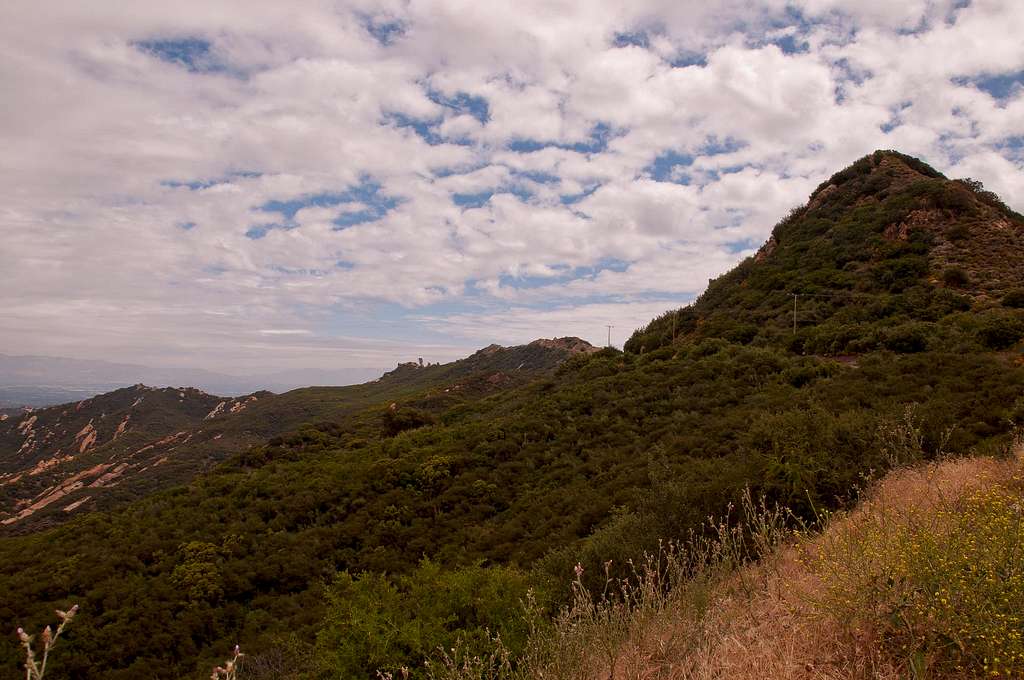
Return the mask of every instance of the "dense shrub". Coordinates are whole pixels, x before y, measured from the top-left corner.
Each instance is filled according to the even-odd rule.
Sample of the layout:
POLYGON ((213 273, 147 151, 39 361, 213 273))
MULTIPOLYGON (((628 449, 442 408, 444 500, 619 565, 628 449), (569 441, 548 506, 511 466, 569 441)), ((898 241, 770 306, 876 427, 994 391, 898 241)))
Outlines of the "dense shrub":
POLYGON ((951 241, 962 241, 969 238, 971 234, 969 226, 962 223, 957 223, 946 229, 946 237, 951 241))
POLYGON ((530 593, 530 585, 525 574, 509 568, 476 566, 447 570, 425 559, 414 571, 405 576, 393 577, 378 573, 354 575, 342 572, 327 589, 328 612, 316 637, 317 677, 377 680, 379 672, 391 672, 396 677, 427 678, 424 662, 444 650, 452 650, 457 644, 465 653, 480 654, 490 646, 493 635, 498 635, 513 655, 523 650, 530 625, 542 623, 525 619, 523 605, 530 593))
POLYGON ((1024 309, 1024 289, 1016 289, 1006 293, 1001 301, 1003 305, 1010 308, 1020 309, 1024 309))
POLYGON ((1024 320, 1019 316, 1004 314, 989 313, 979 316, 977 320, 976 333, 980 341, 985 347, 997 350, 1009 348, 1018 342, 1024 335, 1024 320))
POLYGON ((968 274, 961 268, 956 267, 946 268, 942 275, 942 280, 945 285, 952 287, 958 288, 966 286, 970 281, 968 274))
POLYGON ((433 415, 428 412, 416 408, 403 406, 404 407, 390 407, 384 412, 382 430, 385 436, 394 436, 402 432, 432 424, 435 422, 433 415))

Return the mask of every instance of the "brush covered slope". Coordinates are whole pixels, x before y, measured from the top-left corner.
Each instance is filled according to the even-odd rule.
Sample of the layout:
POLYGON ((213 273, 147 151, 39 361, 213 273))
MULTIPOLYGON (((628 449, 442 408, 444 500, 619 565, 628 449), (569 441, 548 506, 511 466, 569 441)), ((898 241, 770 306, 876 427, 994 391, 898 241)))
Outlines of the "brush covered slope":
POLYGON ((161 467, 179 468, 182 462, 175 453, 193 439, 200 424, 228 414, 237 413, 269 393, 251 395, 233 399, 224 399, 190 388, 153 389, 140 384, 76 402, 42 409, 28 409, 0 423, 0 525, 10 528, 28 525, 45 526, 54 509, 66 515, 127 482, 157 476, 176 476, 173 472, 165 474, 161 467))
MULTIPOLYGON (((889 433, 910 418, 926 458, 949 450, 1000 453, 1011 444, 1013 423, 1024 422, 1024 372, 1018 335, 991 344, 978 329, 992 314, 1013 321, 1021 314, 990 288, 954 290, 933 274, 932 250, 914 237, 889 239, 857 210, 877 199, 862 189, 837 209, 827 228, 775 232, 779 244, 766 262, 747 262, 715 283, 695 307, 678 312, 675 344, 666 317, 633 337, 628 353, 605 350, 577 354, 550 373, 493 391, 519 365, 509 360, 487 378, 462 376, 342 418, 338 413, 235 453, 217 468, 182 487, 155 493, 111 513, 90 513, 50 532, 0 539, 0 618, 36 627, 51 609, 77 602, 83 608, 54 668, 75 678, 201 677, 239 641, 248 651, 251 677, 376 678, 379 671, 427 678, 423 663, 441 648, 485 649, 490 635, 499 634, 514 655, 523 646, 527 628, 519 603, 531 595, 541 612, 562 602, 575 564, 582 563, 584 584, 601 590, 606 560, 614 572, 663 539, 684 536, 712 514, 720 515, 749 488, 806 516, 843 503, 865 476, 901 460, 889 433), (877 317, 853 295, 829 302, 814 325, 806 316, 795 341, 787 336, 788 285, 810 285, 819 275, 812 258, 782 255, 831 247, 834 224, 850 224, 849 251, 859 253, 852 267, 821 259, 822 277, 841 272, 849 290, 866 293, 881 306, 877 317), (860 339, 906 324, 919 324, 924 344, 865 344, 854 359, 832 360, 805 340, 839 319, 860 339), (748 298, 752 265, 773 267, 781 282, 748 298), (958 301, 928 321, 909 304, 920 296, 958 301), (916 261, 916 273, 882 285, 875 268, 916 261), (960 328, 959 343, 932 341, 960 328), (900 256, 885 257, 878 245, 894 247, 900 256)), ((859 162, 865 177, 896 160, 914 174, 912 182, 937 180, 906 158, 888 153, 859 162)), ((0 677, 17 677, 17 648, 11 640, 0 645, 0 677)), ((420 369, 404 365, 389 379, 415 381, 420 369)), ((470 358, 487 362, 493 347, 470 358)))
MULTIPOLYGON (((153 389, 140 384, 62 406, 8 413, 0 423, 0 527, 7 533, 26 533, 59 524, 75 513, 112 508, 158 489, 186 482, 231 455, 311 421, 341 422, 381 402, 419 395, 436 405, 471 398, 519 384, 551 370, 576 353, 597 350, 578 338, 561 338, 510 348, 490 346, 467 358, 444 365, 403 364, 376 381, 356 386, 306 388, 276 395, 266 391, 235 398, 221 398, 193 388, 153 389)), ((405 410, 388 414, 394 425, 416 414, 405 410)))
POLYGON ((800 352, 831 355, 854 354, 883 349, 909 353, 933 348, 1002 350, 1015 344, 1024 333, 1024 217, 1010 209, 996 196, 971 180, 950 180, 918 160, 892 151, 879 151, 860 160, 823 183, 803 205, 778 224, 763 249, 711 284, 694 305, 665 314, 634 334, 626 344, 627 352, 654 351, 679 339, 720 338, 739 343, 778 344, 800 352))

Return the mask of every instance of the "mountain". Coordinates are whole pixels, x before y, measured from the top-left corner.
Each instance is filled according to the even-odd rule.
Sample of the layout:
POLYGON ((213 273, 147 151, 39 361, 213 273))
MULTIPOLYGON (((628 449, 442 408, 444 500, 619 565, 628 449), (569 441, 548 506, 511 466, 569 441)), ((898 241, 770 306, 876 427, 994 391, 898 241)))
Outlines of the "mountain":
POLYGON ((325 369, 303 369, 248 376, 233 376, 199 369, 177 368, 155 368, 141 365, 45 356, 12 356, 0 354, 0 407, 40 407, 80 400, 120 388, 142 383, 163 387, 187 385, 212 393, 236 396, 261 391, 285 391, 308 385, 343 385, 356 384, 377 378, 383 370, 371 368, 325 369))
POLYGON ((7 527, 48 517, 37 527, 54 523, 62 514, 66 515, 114 492, 136 495, 139 485, 158 485, 157 480, 174 483, 190 476, 182 468, 211 463, 217 458, 208 454, 199 460, 192 451, 182 455, 182 448, 204 433, 200 425, 213 425, 216 418, 236 414, 270 393, 260 393, 236 399, 223 399, 192 388, 150 388, 140 384, 66 405, 27 411, 14 418, 0 416, 0 518, 0 525, 7 527))
MULTIPOLYGON (((82 512, 60 527, 0 539, 0 618, 38 629, 53 608, 82 607, 53 667, 55 674, 86 679, 204 677, 238 642, 248 653, 252 678, 377 678, 379 672, 425 679, 424 662, 439 652, 484 653, 497 634, 513 655, 525 650, 527 635, 585 587, 599 595, 612 579, 642 568, 643 554, 708 530, 708 516, 729 517, 747 493, 784 505, 805 522, 846 504, 866 480, 915 456, 933 460, 954 452, 1007 456, 1024 413, 1024 332, 1013 259, 1021 218, 973 183, 947 180, 923 163, 894 152, 876 152, 836 175, 779 225, 763 251, 714 282, 693 306, 668 313, 635 333, 624 352, 580 346, 573 340, 507 349, 491 347, 449 366, 401 365, 375 383, 337 390, 318 388, 264 398, 202 430, 240 437, 216 466, 185 484, 150 493, 105 512, 82 512), (520 602, 531 602, 533 618, 525 622, 520 602)), ((19 651, 12 640, 0 640, 0 678, 16 678, 19 651)))
POLYGON ((158 489, 187 481, 230 455, 308 422, 328 420, 338 423, 371 405, 425 392, 422 398, 433 404, 449 404, 468 395, 489 394, 551 370, 571 355, 597 350, 578 338, 562 338, 507 349, 494 344, 465 359, 443 365, 404 364, 375 381, 358 386, 305 388, 280 395, 263 392, 232 398, 214 396, 194 388, 151 388, 140 384, 69 404, 0 416, 0 525, 8 531, 36 530, 62 522, 74 513, 114 507, 158 489))
POLYGON ((681 339, 717 338, 756 345, 779 344, 800 352, 831 355, 852 354, 875 350, 920 351, 933 347, 1001 349, 1012 345, 1024 332, 1017 309, 1024 304, 1024 218, 972 180, 949 180, 921 161, 892 151, 876 151, 826 180, 803 205, 776 226, 771 237, 756 255, 713 282, 692 306, 663 315, 635 333, 624 347, 631 352, 654 351, 681 339))

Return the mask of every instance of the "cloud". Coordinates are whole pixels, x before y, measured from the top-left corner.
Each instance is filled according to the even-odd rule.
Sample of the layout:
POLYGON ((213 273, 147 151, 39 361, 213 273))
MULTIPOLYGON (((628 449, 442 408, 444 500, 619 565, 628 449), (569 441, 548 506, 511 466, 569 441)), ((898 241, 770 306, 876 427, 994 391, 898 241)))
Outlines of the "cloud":
POLYGON ((15 106, 0 108, 0 179, 8 189, 0 214, 0 301, 6 316, 0 342, 11 351, 224 368, 385 365, 417 355, 453 357, 483 340, 507 343, 573 332, 598 341, 606 323, 626 331, 687 300, 766 239, 773 225, 827 175, 876 148, 896 148, 921 156, 945 172, 979 178, 1013 204, 1024 188, 1024 7, 1011 0, 885 2, 838 0, 685 1, 472 3, 465 0, 306 2, 298 9, 267 0, 136 5, 116 1, 46 6, 14 0, 0 9, 0 86, 15 106))

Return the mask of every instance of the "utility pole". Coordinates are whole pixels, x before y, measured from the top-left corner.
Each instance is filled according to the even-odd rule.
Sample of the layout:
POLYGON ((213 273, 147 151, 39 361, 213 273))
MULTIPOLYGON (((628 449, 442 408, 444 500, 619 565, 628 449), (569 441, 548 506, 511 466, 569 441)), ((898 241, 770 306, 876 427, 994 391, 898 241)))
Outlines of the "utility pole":
POLYGON ((608 333, 608 342, 607 347, 611 348, 611 331, 613 327, 612 325, 607 325, 608 333))

